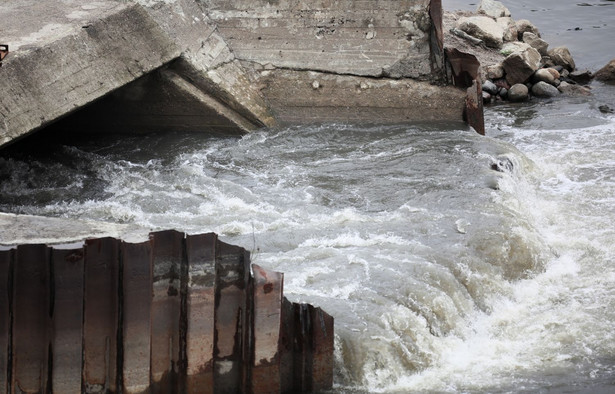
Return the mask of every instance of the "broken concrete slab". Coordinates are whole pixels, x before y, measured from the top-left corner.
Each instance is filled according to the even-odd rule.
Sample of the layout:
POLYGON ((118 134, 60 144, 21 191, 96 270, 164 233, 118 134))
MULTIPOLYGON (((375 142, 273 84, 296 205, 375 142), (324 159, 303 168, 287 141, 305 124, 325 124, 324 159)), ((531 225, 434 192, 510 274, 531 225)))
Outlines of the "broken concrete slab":
MULTIPOLYGON (((10 42, 11 54, 5 59, 0 80, 1 101, 0 146, 48 125, 181 57, 186 61, 181 70, 188 73, 182 77, 195 88, 184 86, 183 91, 190 90, 191 100, 207 107, 211 104, 212 119, 218 119, 220 108, 227 107, 236 114, 230 122, 239 133, 273 123, 263 99, 257 91, 244 82, 247 78, 228 48, 195 2, 179 0, 145 7, 132 2, 124 3, 110 0, 86 3, 70 1, 34 2, 26 1, 0 7, 0 17, 8 23, 6 39, 10 42), (23 19, 23 14, 29 15, 29 22, 26 27, 13 21, 23 19), (216 68, 222 68, 224 73, 216 72, 216 68)), ((144 131, 152 131, 144 125, 144 131)))
MULTIPOLYGON (((460 96, 444 89, 439 96, 431 84, 447 85, 447 77, 443 52, 442 13, 440 0, 403 1, 393 3, 383 0, 360 2, 347 0, 333 3, 318 3, 253 1, 185 0, 152 1, 148 0, 80 2, 75 0, 46 2, 22 1, 0 9, 0 18, 11 21, 14 15, 27 15, 31 23, 24 27, 14 22, 9 22, 7 39, 13 48, 2 69, 0 105, 0 147, 69 115, 71 119, 78 109, 93 105, 72 119, 72 126, 88 130, 92 124, 110 128, 119 124, 129 131, 162 131, 174 125, 185 130, 244 133, 259 127, 278 124, 270 104, 278 97, 269 97, 268 78, 254 78, 263 69, 294 71, 299 79, 287 81, 289 88, 307 78, 301 74, 313 71, 342 76, 369 77, 386 81, 413 79, 416 83, 413 91, 406 91, 414 107, 433 108, 431 101, 437 95, 439 102, 449 101, 456 108, 460 96), (145 85, 148 101, 115 99, 142 95, 145 85), (115 121, 115 125, 96 121, 102 117, 115 121), (174 92, 165 97, 163 91, 170 86, 174 92), (91 122, 84 126, 79 119, 91 122)), ((387 123, 416 120, 410 112, 396 111, 374 120, 387 123)), ((315 100, 312 107, 305 107, 304 117, 297 111, 295 121, 303 123, 315 121, 314 109, 329 105, 315 100)), ((357 119, 355 110, 316 120, 351 121, 357 119)), ((459 110, 436 115, 440 120, 459 120, 459 110)), ((381 95, 394 94, 386 101, 393 102, 400 97, 395 90, 384 89, 381 95)), ((378 105, 370 109, 373 114, 382 107, 378 105)), ((402 107, 402 101, 392 107, 402 107)))

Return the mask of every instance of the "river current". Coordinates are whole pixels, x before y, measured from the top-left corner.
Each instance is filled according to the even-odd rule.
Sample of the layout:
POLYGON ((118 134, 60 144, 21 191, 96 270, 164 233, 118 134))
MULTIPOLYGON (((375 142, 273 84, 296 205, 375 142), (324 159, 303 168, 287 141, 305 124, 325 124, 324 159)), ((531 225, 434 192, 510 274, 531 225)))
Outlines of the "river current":
MULTIPOLYGON (((153 229, 176 229, 192 233, 216 231, 223 240, 250 249, 253 262, 285 273, 284 294, 293 301, 305 301, 321 307, 336 318, 335 392, 614 392, 615 384, 615 115, 599 111, 603 104, 615 109, 615 88, 593 82, 593 96, 496 105, 486 110, 486 137, 480 136, 462 124, 363 125, 328 124, 261 130, 240 138, 172 133, 141 136, 93 135, 37 136, 26 150, 20 143, 0 153, 0 211, 136 224, 153 229)), ((547 23, 546 28, 534 22, 555 37, 560 26, 547 23)), ((602 60, 603 52, 585 61, 589 68, 602 60)), ((600 11, 615 16, 615 4, 600 11)), ((575 6, 582 12, 595 12, 591 6, 575 6)), ((514 5, 522 13, 525 2, 514 5)), ((572 27, 577 16, 567 16, 572 27)))

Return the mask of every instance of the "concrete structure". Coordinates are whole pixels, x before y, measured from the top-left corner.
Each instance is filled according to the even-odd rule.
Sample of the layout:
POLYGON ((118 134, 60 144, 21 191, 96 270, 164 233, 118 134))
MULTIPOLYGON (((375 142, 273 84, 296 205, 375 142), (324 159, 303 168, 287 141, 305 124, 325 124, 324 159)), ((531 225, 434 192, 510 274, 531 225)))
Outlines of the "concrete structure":
POLYGON ((275 0, 104 0, 92 1, 70 0, 18 0, 0 5, 3 44, 8 44, 10 51, 0 68, 0 147, 46 126, 84 131, 140 132, 174 130, 244 133, 259 127, 280 124, 331 121, 388 122, 439 120, 462 120, 467 92, 450 84, 444 55, 440 0, 275 0))
POLYGON ((319 308, 304 304, 292 304, 283 297, 283 275, 250 263, 249 253, 242 248, 220 242, 215 234, 187 235, 173 230, 151 233, 147 241, 132 243, 108 237, 86 240, 85 244, 50 247, 44 244, 30 244, 0 249, 0 337, 0 393, 270 393, 318 391, 330 389, 333 382, 333 319, 319 308))

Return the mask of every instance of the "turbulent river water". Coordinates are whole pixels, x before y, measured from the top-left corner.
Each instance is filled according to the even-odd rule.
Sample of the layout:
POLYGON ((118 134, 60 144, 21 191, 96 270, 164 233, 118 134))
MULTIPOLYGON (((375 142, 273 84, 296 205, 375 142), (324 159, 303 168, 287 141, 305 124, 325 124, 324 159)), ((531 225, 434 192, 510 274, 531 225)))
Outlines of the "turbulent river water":
MULTIPOLYGON (((285 294, 294 301, 304 301, 322 307, 336 318, 336 392, 615 392, 615 115, 599 111, 601 105, 615 106, 615 88, 593 83, 592 97, 563 98, 489 107, 486 113, 487 136, 481 137, 461 124, 366 125, 330 124, 261 130, 240 138, 175 133, 135 137, 110 135, 43 136, 0 152, 0 211, 137 224, 154 229, 174 228, 191 233, 215 231, 226 241, 250 249, 254 262, 285 273, 285 294)), ((615 4, 600 11, 615 15, 615 4)), ((571 27, 577 19, 567 16, 571 27)), ((577 6, 583 12, 593 6, 577 6)))

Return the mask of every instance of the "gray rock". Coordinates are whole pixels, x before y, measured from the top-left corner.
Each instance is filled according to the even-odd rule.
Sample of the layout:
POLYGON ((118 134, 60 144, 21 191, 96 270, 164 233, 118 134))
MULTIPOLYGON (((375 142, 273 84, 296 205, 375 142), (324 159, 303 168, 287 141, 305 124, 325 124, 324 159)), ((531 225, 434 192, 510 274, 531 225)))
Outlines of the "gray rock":
POLYGON ((471 16, 459 18, 457 28, 474 37, 482 40, 486 46, 494 48, 501 48, 503 43, 503 36, 504 32, 503 28, 499 25, 491 18, 487 16, 471 16))
POLYGON ((561 46, 563 47, 557 47, 550 50, 548 54, 554 64, 563 66, 566 69, 570 71, 574 70, 576 66, 571 54, 567 47, 561 46))
POLYGON ((528 44, 537 50, 542 56, 546 56, 548 53, 548 43, 533 33, 528 31, 529 32, 524 32, 522 37, 522 41, 528 44))
POLYGON ((492 96, 491 94, 485 91, 483 91, 482 94, 483 103, 485 104, 489 104, 491 102, 492 96))
POLYGON ((592 73, 588 70, 583 70, 581 71, 574 71, 569 73, 568 77, 574 81, 580 84, 587 84, 591 81, 593 77, 592 73))
POLYGON ((508 93, 508 99, 511 101, 515 102, 524 101, 528 99, 529 90, 528 89, 524 84, 514 84, 509 90, 508 93))
POLYGON ((503 67, 501 63, 497 63, 499 64, 490 65, 486 67, 485 68, 485 73, 486 77, 493 80, 494 79, 499 79, 503 77, 504 75, 504 71, 503 67))
POLYGON ((550 67, 545 69, 547 70, 552 74, 554 79, 557 80, 559 79, 561 75, 559 71, 557 69, 550 67))
POLYGON ((486 80, 482 85, 482 91, 490 94, 493 95, 497 94, 498 90, 498 88, 494 83, 489 80, 486 80))
POLYGON ((532 47, 529 44, 517 41, 513 41, 515 42, 509 42, 503 45, 502 49, 500 51, 501 54, 505 56, 509 56, 510 54, 518 52, 522 52, 532 47))
POLYGON ((490 16, 494 18, 505 17, 510 17, 511 15, 510 11, 504 6, 501 2, 493 0, 481 0, 476 12, 490 16))
POLYGON ((508 89, 504 88, 501 88, 499 92, 499 96, 503 99, 507 99, 508 95, 508 89))
POLYGON ((517 41, 518 33, 515 22, 511 17, 501 17, 496 19, 496 23, 497 23, 503 28, 504 32, 503 37, 503 41, 506 42, 517 41))
POLYGON ((571 96, 587 96, 591 95, 590 89, 584 86, 577 85, 575 84, 571 84, 563 80, 557 88, 561 93, 571 96))
POLYGON ((509 84, 512 85, 525 82, 540 67, 541 55, 533 48, 530 47, 521 52, 516 52, 506 57, 502 64, 506 74, 506 79, 509 84))
POLYGON ((540 36, 539 30, 529 21, 529 20, 524 19, 516 21, 516 25, 518 33, 518 40, 522 41, 523 37, 524 32, 530 32, 536 34, 539 38, 540 36))
POLYGON ((534 96, 541 97, 554 97, 560 94, 560 91, 554 86, 550 84, 543 81, 540 81, 532 86, 531 91, 534 96))
POLYGON ((615 59, 613 59, 606 65, 598 71, 596 72, 595 77, 598 80, 603 81, 601 82, 615 83, 615 59))
POLYGON ((541 82, 545 82, 551 85, 554 85, 555 79, 554 74, 549 71, 549 69, 542 68, 542 69, 535 70, 537 71, 532 75, 532 82, 534 83, 541 82))
POLYGON ((598 108, 600 111, 601 112, 606 114, 613 113, 615 112, 612 108, 607 105, 600 105, 598 108))

